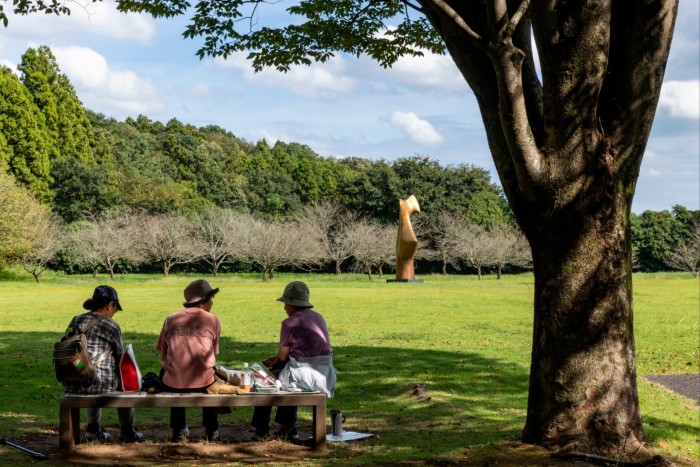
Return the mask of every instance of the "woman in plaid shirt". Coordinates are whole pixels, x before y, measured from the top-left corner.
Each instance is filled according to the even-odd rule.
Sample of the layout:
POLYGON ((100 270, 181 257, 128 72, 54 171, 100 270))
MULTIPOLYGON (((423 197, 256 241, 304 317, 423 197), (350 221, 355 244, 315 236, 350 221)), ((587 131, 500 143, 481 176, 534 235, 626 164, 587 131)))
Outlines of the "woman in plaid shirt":
MULTIPOLYGON (((77 328, 83 329, 96 317, 101 320, 86 333, 89 351, 96 368, 95 378, 91 381, 70 381, 64 382, 64 392, 74 394, 97 394, 120 390, 120 384, 118 364, 124 351, 121 330, 113 316, 122 309, 115 289, 106 285, 96 287, 92 297, 84 302, 83 308, 91 311, 73 317, 66 331, 66 335, 70 334, 77 328)), ((143 440, 143 434, 136 431, 133 425, 136 411, 132 408, 117 408, 121 431, 120 440, 124 442, 134 442, 143 440)), ((110 434, 104 431, 100 425, 101 409, 97 408, 86 408, 88 426, 86 432, 87 439, 104 440, 110 439, 110 434)))

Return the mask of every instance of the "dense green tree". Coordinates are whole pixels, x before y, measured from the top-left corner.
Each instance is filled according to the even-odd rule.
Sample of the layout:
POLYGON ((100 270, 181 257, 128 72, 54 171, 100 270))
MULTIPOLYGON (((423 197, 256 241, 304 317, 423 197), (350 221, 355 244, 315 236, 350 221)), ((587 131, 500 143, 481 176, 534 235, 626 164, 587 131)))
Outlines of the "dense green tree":
POLYGON ((249 198, 248 207, 250 211, 269 219, 288 218, 301 207, 301 202, 297 193, 296 184, 292 176, 294 162, 287 152, 284 143, 278 142, 272 149, 265 140, 261 140, 256 145, 251 155, 251 162, 249 171, 245 174, 248 180, 249 198))
POLYGON ((54 176, 52 210, 66 222, 70 223, 89 217, 93 217, 117 207, 119 203, 119 196, 116 181, 111 178, 109 170, 95 164, 85 163, 75 158, 66 158, 54 161, 52 172, 54 176))
POLYGON ((498 196, 501 200, 501 204, 505 213, 512 219, 513 215, 510 207, 503 196, 503 191, 492 182, 489 172, 482 168, 469 164, 460 164, 453 166, 449 166, 445 168, 444 187, 446 194, 445 204, 440 208, 449 212, 463 212, 465 207, 469 207, 472 202, 472 197, 479 193, 486 191, 498 196))
POLYGON ((687 239, 692 236, 700 219, 700 210, 691 210, 679 205, 674 205, 672 208, 672 213, 676 223, 676 228, 677 232, 676 235, 679 241, 683 239, 687 239))
POLYGON ((511 212, 506 201, 500 196, 492 190, 482 190, 476 192, 470 199, 465 211, 465 217, 474 224, 486 229, 491 229, 508 225, 512 221, 511 212))
POLYGON ((633 224, 633 231, 632 236, 636 245, 639 265, 643 270, 654 271, 665 269, 664 262, 667 253, 676 242, 678 233, 675 219, 669 211, 645 211, 638 217, 638 221, 633 224))
POLYGON ((344 177, 340 188, 341 196, 350 210, 357 212, 362 217, 377 220, 384 224, 396 220, 398 216, 398 202, 400 198, 408 196, 398 192, 399 180, 391 166, 384 160, 374 161, 358 158, 348 158, 338 162, 349 168, 344 177))
POLYGON ((406 199, 412 194, 416 196, 419 201, 422 213, 434 213, 440 209, 448 195, 445 189, 445 171, 438 161, 430 159, 425 156, 415 156, 407 158, 401 158, 391 163, 391 167, 395 172, 397 179, 397 192, 402 199, 406 199))
POLYGON ((646 271, 656 271, 666 269, 667 263, 666 259, 671 251, 682 242, 688 243, 691 238, 696 223, 700 222, 700 210, 689 210, 685 207, 676 205, 670 211, 646 211, 639 215, 631 214, 631 233, 632 243, 639 267, 646 271))
POLYGON ((36 49, 30 47, 24 54, 18 68, 21 73, 21 79, 33 97, 35 103, 44 115, 50 141, 51 155, 52 159, 74 158, 84 163, 94 163, 93 147, 95 143, 91 125, 85 110, 68 78, 61 73, 53 53, 47 46, 41 46, 36 49))
POLYGON ((16 76, 9 68, 0 65, 0 136, 0 172, 10 172, 20 184, 30 190, 39 200, 48 201, 53 197, 50 191, 51 176, 46 129, 43 116, 32 100, 32 97, 16 76))
POLYGON ((170 159, 177 168, 178 174, 175 179, 193 183, 199 195, 215 204, 225 208, 245 208, 246 196, 244 190, 245 181, 234 172, 233 159, 217 144, 207 141, 204 134, 191 125, 184 125, 173 118, 166 126, 161 139, 161 145, 164 156, 170 159))
POLYGON ((510 210, 500 191, 491 181, 487 171, 468 165, 459 165, 455 167, 443 167, 436 161, 424 156, 415 156, 408 158, 401 158, 391 163, 398 179, 398 189, 404 198, 414 193, 421 205, 421 216, 434 222, 437 220, 437 214, 441 211, 466 213, 468 218, 487 229, 493 224, 500 224, 507 221, 510 210))

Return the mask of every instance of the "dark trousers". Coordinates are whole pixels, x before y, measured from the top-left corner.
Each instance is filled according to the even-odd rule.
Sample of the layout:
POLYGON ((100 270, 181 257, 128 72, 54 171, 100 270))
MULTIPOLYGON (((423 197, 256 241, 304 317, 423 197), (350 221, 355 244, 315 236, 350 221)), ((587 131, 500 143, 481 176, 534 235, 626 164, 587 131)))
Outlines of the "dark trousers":
MULTIPOLYGON (((269 424, 271 416, 272 407, 268 406, 259 406, 254 408, 251 424, 258 432, 267 432, 269 429, 269 424)), ((276 411, 275 422, 287 428, 295 427, 296 423, 298 406, 279 406, 276 411)))
MULTIPOLYGON (((218 416, 215 407, 202 407, 202 423, 207 433, 212 433, 218 429, 218 416)), ((186 407, 172 407, 170 413, 170 425, 173 431, 174 432, 178 432, 187 426, 186 419, 186 407)), ((207 387, 197 388, 185 388, 181 389, 177 388, 172 388, 162 383, 164 392, 187 393, 207 393, 207 387)))

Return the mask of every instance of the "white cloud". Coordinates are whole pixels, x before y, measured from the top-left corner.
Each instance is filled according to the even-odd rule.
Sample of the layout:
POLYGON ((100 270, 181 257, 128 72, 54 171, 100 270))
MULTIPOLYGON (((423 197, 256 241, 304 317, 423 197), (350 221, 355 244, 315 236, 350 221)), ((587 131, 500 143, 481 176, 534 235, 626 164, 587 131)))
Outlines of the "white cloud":
POLYGON ((88 2, 83 6, 75 2, 67 3, 72 13, 68 16, 47 15, 42 13, 35 13, 25 16, 19 16, 11 13, 10 8, 6 8, 9 20, 9 25, 2 35, 6 37, 28 39, 34 41, 45 42, 49 40, 54 43, 60 40, 67 39, 71 41, 78 40, 86 34, 128 40, 134 40, 143 44, 150 44, 155 36, 156 32, 154 20, 146 14, 124 13, 117 11, 115 2, 110 0, 95 2, 88 2))
POLYGON ((413 112, 403 112, 395 111, 390 115, 389 120, 393 125, 398 127, 403 131, 416 143, 424 145, 437 145, 443 143, 443 138, 432 126, 428 121, 421 119, 413 112))
POLYGON ((121 70, 112 68, 104 57, 90 48, 82 47, 51 47, 62 72, 66 74, 74 86, 79 97, 87 108, 95 110, 115 116, 130 116, 138 113, 143 114, 152 114, 162 111, 165 107, 165 103, 154 86, 147 80, 142 79, 135 72, 128 70, 121 70))
POLYGON ((351 91, 355 88, 356 80, 347 76, 345 72, 347 67, 343 59, 339 57, 332 58, 327 63, 315 63, 310 66, 294 66, 286 73, 282 73, 271 68, 267 68, 255 74, 250 62, 246 60, 246 53, 231 54, 228 59, 216 58, 215 63, 222 68, 231 68, 239 71, 247 82, 253 84, 260 84, 290 91, 301 96, 314 99, 331 99, 351 91))
POLYGON ((457 92, 462 93, 468 91, 468 85, 452 60, 448 55, 436 55, 424 50, 425 55, 422 57, 403 56, 386 72, 395 79, 405 84, 447 92, 457 92))
POLYGON ((700 118, 700 81, 697 80, 693 81, 668 81, 663 83, 660 96, 659 105, 660 107, 669 111, 670 115, 675 117, 696 119, 700 118))

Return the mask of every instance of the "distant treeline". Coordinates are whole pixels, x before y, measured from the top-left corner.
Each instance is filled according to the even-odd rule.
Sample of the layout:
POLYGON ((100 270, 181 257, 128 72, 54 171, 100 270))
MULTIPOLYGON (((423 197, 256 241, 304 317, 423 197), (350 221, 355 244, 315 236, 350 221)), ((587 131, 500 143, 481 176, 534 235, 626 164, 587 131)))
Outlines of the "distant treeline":
MULTIPOLYGON (((71 231, 71 225, 90 223, 119 212, 148 216, 194 216, 216 207, 279 224, 297 219, 305 207, 327 204, 340 205, 360 218, 383 226, 397 220, 399 199, 414 194, 419 200, 422 212, 416 217, 423 226, 440 226, 440 216, 450 215, 486 231, 513 227, 512 213, 498 186, 492 183, 487 170, 467 164, 446 167, 428 157, 415 155, 391 161, 369 160, 361 157, 329 158, 319 156, 305 144, 289 143, 248 142, 217 126, 197 128, 174 119, 164 124, 141 115, 121 122, 84 109, 69 79, 62 74, 49 47, 28 48, 18 67, 19 76, 5 66, 0 68, 0 173, 10 176, 0 181, 0 202, 6 215, 0 223, 0 259, 13 262, 35 248, 31 240, 40 234, 27 232, 48 218, 71 231)), ((682 242, 690 240, 692 228, 700 219, 700 213, 677 206, 670 212, 648 212, 632 218, 633 245, 641 269, 668 269, 667 255, 682 242)))

